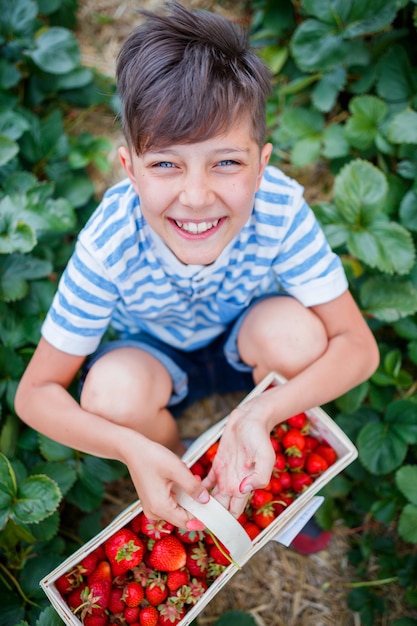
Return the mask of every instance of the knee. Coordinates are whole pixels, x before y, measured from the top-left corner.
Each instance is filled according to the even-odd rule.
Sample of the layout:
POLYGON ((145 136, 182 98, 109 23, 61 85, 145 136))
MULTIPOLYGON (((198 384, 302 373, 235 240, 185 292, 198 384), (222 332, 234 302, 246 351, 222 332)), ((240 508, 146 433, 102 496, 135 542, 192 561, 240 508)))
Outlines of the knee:
POLYGON ((238 343, 239 352, 243 360, 254 367, 254 374, 257 381, 273 370, 277 371, 287 378, 291 378, 300 372, 317 359, 326 351, 328 344, 328 337, 324 326, 319 318, 311 311, 292 298, 279 297, 266 300, 262 302, 249 313, 242 327, 238 343))
POLYGON ((101 358, 94 364, 88 373, 82 389, 80 403, 82 408, 119 424, 137 428, 139 423, 155 417, 158 411, 167 404, 170 394, 170 379, 163 366, 150 355, 132 348, 112 351, 101 358))

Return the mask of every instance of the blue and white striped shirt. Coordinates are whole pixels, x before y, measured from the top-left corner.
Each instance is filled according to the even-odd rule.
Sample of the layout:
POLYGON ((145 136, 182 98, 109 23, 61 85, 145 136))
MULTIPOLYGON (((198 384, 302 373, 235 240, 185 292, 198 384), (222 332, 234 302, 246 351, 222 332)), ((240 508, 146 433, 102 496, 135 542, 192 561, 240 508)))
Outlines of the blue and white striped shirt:
POLYGON ((122 338, 144 331, 175 347, 188 351, 202 347, 219 335, 254 299, 264 295, 287 292, 307 306, 324 303, 342 294, 348 285, 339 257, 332 252, 310 208, 303 198, 303 188, 276 168, 268 165, 255 199, 254 208, 247 223, 214 263, 208 266, 183 265, 150 228, 142 216, 139 198, 127 179, 107 191, 101 203, 79 235, 75 250, 61 279, 58 290, 42 328, 43 337, 58 349, 71 354, 83 356, 94 352, 108 326, 113 326, 122 338))

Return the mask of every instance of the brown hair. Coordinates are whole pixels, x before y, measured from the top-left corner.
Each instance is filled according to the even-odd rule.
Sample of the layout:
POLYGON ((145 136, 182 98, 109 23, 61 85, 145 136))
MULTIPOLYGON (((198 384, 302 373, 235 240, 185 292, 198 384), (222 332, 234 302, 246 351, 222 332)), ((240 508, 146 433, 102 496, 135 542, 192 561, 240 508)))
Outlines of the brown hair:
POLYGON ((176 2, 168 2, 166 13, 140 12, 148 19, 129 36, 118 55, 117 70, 118 89, 122 104, 121 114, 124 133, 128 144, 139 154, 152 146, 162 147, 174 143, 191 143, 205 140, 225 131, 242 115, 249 114, 252 122, 253 139, 261 146, 265 139, 265 111, 266 99, 270 91, 270 74, 268 68, 249 47, 247 35, 239 27, 217 14, 201 10, 189 10, 176 2))

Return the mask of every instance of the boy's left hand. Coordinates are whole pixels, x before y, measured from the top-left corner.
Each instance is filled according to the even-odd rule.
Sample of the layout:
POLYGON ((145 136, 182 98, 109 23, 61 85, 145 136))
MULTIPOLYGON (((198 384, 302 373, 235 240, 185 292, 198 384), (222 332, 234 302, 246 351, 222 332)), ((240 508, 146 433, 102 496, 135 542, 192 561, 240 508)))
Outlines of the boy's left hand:
POLYGON ((275 458, 274 452, 270 439, 270 434, 260 418, 260 404, 259 399, 237 407, 230 415, 221 439, 220 444, 209 473, 203 481, 204 486, 208 489, 212 489, 211 495, 217 499, 234 517, 238 517, 243 511, 251 491, 266 486, 269 482, 275 458))

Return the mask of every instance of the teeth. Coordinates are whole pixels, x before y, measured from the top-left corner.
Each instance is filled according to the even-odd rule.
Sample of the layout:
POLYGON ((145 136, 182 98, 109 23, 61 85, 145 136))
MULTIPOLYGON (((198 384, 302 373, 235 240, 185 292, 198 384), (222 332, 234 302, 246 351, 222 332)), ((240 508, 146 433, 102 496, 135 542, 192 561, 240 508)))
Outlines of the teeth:
POLYGON ((218 219, 211 222, 202 222, 198 223, 192 222, 182 222, 176 221, 177 226, 183 230, 192 234, 199 234, 207 231, 214 227, 218 224, 220 220, 218 219))

